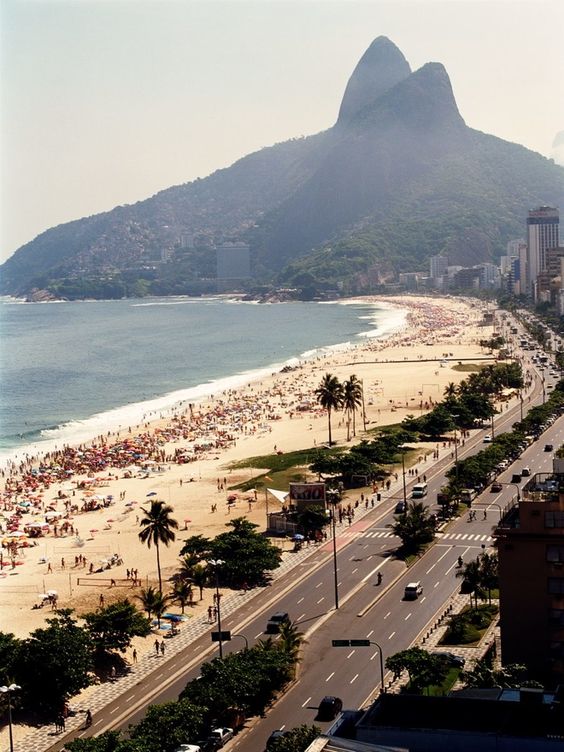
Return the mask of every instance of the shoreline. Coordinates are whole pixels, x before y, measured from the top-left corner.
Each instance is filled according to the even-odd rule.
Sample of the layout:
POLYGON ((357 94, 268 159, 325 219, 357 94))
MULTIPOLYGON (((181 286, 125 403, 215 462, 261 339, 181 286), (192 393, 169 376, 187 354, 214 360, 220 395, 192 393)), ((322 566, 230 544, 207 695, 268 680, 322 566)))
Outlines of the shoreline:
MULTIPOLYGON (((92 453, 109 461, 97 470, 85 460, 86 449, 65 458, 51 457, 45 464, 59 465, 40 481, 27 464, 25 483, 20 475, 2 479, 3 490, 4 528, 22 500, 27 504, 18 524, 23 527, 33 519, 46 525, 43 536, 35 539, 38 545, 17 549, 18 564, 11 567, 5 555, 0 590, 9 603, 0 616, 0 629, 23 635, 42 625, 50 610, 33 608, 38 596, 51 588, 59 593, 58 607, 72 607, 80 614, 96 608, 102 592, 108 605, 113 599, 138 593, 127 581, 125 570, 134 564, 144 585, 156 581, 154 552, 138 542, 138 510, 154 497, 171 504, 180 526, 175 544, 161 551, 164 580, 172 574, 183 539, 191 535, 216 536, 235 517, 243 516, 263 528, 266 511, 264 492, 257 495, 237 493, 234 504, 227 504, 228 488, 251 479, 263 469, 230 470, 232 463, 249 457, 319 447, 327 440, 327 415, 316 403, 312 393, 328 370, 343 380, 351 376, 350 360, 354 350, 354 372, 364 383, 368 429, 401 421, 408 413, 420 414, 442 398, 443 387, 452 380, 456 383, 468 375, 440 362, 447 350, 453 358, 484 359, 477 343, 487 333, 478 326, 482 313, 481 304, 457 299, 399 298, 399 307, 409 308, 408 328, 385 339, 368 339, 344 350, 324 353, 293 368, 218 394, 214 398, 176 412, 168 419, 160 419, 142 426, 139 445, 145 453, 144 471, 132 471, 131 460, 114 447, 121 440, 129 452, 135 432, 93 440, 92 453), (98 569, 101 561, 117 552, 124 563, 89 575, 90 562, 98 569), (87 557, 88 566, 76 565, 78 555, 87 557), (59 525, 45 520, 48 509, 59 525), (82 511, 95 501, 97 509, 82 511), (112 589, 109 578, 120 584, 112 589), (191 461, 179 462, 180 454, 191 461)), ((334 439, 347 447, 345 419, 340 412, 333 417, 334 439)), ((362 489, 354 489, 348 496, 354 500, 362 489)), ((270 510, 278 502, 270 498, 270 510)), ((359 433, 362 421, 356 416, 359 433)))
MULTIPOLYGON (((255 383, 283 372, 285 368, 303 365, 327 354, 351 350, 372 339, 382 340, 408 327, 408 310, 392 303, 374 300, 370 303, 374 314, 365 318, 375 325, 374 318, 379 311, 394 311, 401 315, 401 321, 384 323, 384 331, 372 328, 354 335, 358 341, 345 341, 313 348, 289 357, 282 361, 277 361, 245 371, 241 371, 190 386, 184 386, 155 397, 110 408, 83 418, 71 419, 52 428, 45 428, 40 432, 46 436, 28 443, 0 449, 0 471, 8 469, 25 458, 37 461, 49 453, 59 451, 66 446, 78 446, 90 443, 109 431, 118 435, 122 426, 136 424, 137 429, 144 423, 168 419, 186 403, 200 404, 216 398, 225 391, 241 388, 248 383, 255 383)), ((322 305, 365 305, 370 301, 362 298, 353 298, 345 300, 323 301, 322 305)), ((209 298, 231 300, 234 296, 211 296, 209 298)), ((174 296, 178 298, 193 299, 188 296, 174 296)))

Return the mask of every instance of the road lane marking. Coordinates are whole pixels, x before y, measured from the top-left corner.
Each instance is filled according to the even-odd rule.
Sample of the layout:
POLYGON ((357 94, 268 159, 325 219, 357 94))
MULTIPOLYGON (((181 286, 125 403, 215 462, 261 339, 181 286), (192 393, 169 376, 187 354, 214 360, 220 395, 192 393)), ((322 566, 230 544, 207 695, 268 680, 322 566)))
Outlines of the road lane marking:
POLYGON ((352 571, 351 573, 354 574, 358 571, 358 567, 353 570, 352 571))
POLYGON ((420 600, 421 603, 423 603, 426 598, 426 596, 423 596, 420 600))
POLYGON ((371 661, 374 660, 377 655, 378 655, 379 651, 377 650, 371 657, 370 659, 371 661))
POLYGON ((259 638, 263 633, 264 632, 258 632, 260 633, 256 634, 254 638, 255 640, 259 638))
POLYGON ((301 621, 301 619, 305 617, 306 614, 304 613, 302 614, 298 617, 297 621, 301 621))
POLYGON ((395 631, 393 632, 389 635, 388 640, 392 639, 392 638, 395 634, 396 632, 395 631))
POLYGON ((320 598, 317 602, 317 606, 318 605, 324 600, 325 600, 325 597, 320 598))
POLYGON ((440 582, 438 580, 438 583, 437 581, 433 587, 436 588, 438 585, 439 587, 440 582))
POLYGON ((286 724, 283 724, 280 726, 280 730, 284 730, 286 724))
POLYGON ((332 672, 326 679, 325 681, 327 682, 334 676, 335 672, 332 672))
POLYGON ((120 709, 120 706, 118 704, 114 709, 109 711, 110 715, 115 713, 116 712, 120 709))
POLYGON ((372 634, 373 634, 374 630, 372 630, 367 634, 366 638, 369 639, 372 634))
POLYGON ((322 580, 321 582, 318 583, 315 587, 316 589, 322 586, 323 584, 322 580))
POLYGON ((350 659, 352 655, 357 651, 353 650, 352 650, 347 657, 347 659, 350 659))
POLYGON ((358 678, 359 674, 358 673, 350 680, 350 684, 351 684, 358 678))
POLYGON ((308 704, 311 699, 311 695, 302 705, 301 707, 303 708, 304 707, 308 704))
POLYGON ((305 598, 306 597, 303 597, 301 598, 297 601, 298 606, 305 598))
POLYGON ((406 621, 411 617, 412 613, 411 612, 403 619, 406 621))
POLYGON ((384 619, 387 619, 391 614, 390 610, 384 617, 384 619))

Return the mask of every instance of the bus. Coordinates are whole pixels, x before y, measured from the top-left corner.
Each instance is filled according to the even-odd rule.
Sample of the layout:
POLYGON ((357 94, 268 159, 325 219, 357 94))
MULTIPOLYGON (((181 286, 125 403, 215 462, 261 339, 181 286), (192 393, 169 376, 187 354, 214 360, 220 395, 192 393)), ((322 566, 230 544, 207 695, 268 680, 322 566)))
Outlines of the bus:
POLYGON ((412 498, 422 498, 426 496, 428 491, 428 485, 425 481, 424 483, 418 483, 413 486, 412 493, 412 498))

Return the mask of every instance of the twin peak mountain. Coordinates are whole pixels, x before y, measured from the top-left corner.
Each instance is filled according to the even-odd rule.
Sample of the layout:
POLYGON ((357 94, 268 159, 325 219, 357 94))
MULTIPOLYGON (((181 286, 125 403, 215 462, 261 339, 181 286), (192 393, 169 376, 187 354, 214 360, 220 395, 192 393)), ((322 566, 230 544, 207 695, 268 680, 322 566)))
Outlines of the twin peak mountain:
POLYGON ((498 258, 509 239, 522 236, 527 209, 539 204, 561 205, 564 194, 564 169, 532 151, 467 127, 458 110, 448 75, 441 63, 429 63, 413 72, 400 50, 386 37, 377 37, 363 55, 348 82, 335 124, 321 133, 280 143, 249 155, 203 179, 167 189, 146 200, 52 228, 21 248, 2 266, 1 293, 24 296, 37 288, 57 297, 118 297, 143 294, 193 294, 215 291, 215 245, 231 241, 244 241, 251 247, 253 278, 246 287, 273 281, 314 295, 337 287, 345 293, 365 293, 402 272, 425 268, 429 257, 444 252, 453 264, 469 265, 498 258))

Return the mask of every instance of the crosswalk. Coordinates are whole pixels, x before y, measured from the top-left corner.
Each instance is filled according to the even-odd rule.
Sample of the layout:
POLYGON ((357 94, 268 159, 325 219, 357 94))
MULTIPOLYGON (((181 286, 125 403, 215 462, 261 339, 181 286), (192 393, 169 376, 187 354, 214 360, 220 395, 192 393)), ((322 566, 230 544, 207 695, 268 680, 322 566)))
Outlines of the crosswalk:
MULTIPOLYGON (((364 539, 378 539, 393 538, 397 537, 389 530, 354 531, 350 530, 338 534, 338 537, 353 539, 363 538, 364 539)), ((485 534, 458 533, 437 533, 436 538, 442 541, 468 541, 481 542, 492 541, 492 536, 485 534)))

